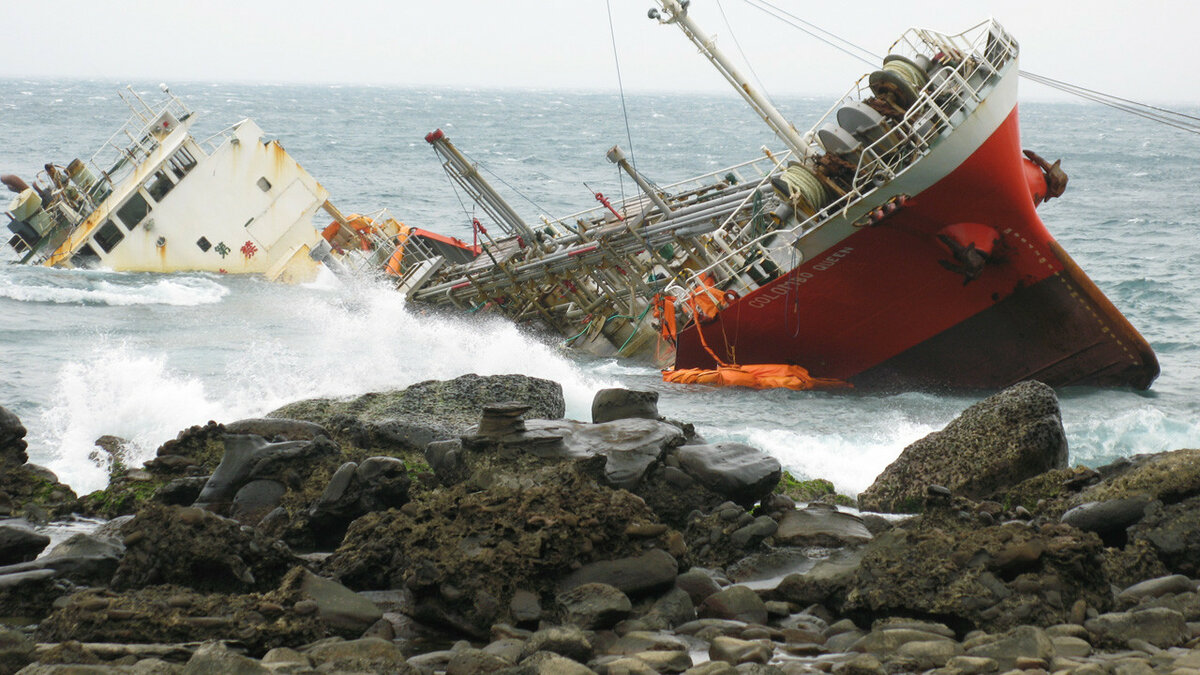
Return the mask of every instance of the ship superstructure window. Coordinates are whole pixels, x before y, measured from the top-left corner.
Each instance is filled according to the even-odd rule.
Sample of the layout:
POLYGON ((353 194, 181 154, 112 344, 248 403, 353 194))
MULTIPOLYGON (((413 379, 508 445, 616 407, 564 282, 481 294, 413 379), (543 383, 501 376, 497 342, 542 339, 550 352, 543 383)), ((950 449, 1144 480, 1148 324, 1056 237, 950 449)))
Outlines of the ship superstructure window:
POLYGON ((72 266, 76 268, 89 268, 95 266, 99 261, 99 256, 90 245, 84 245, 72 256, 71 261, 72 266))
POLYGON ((196 244, 203 252, 207 252, 211 248, 211 244, 207 238, 202 236, 199 240, 197 240, 196 244))
POLYGON ((183 178, 197 163, 195 157, 189 152, 187 148, 179 148, 168 160, 165 166, 179 179, 183 178))
POLYGON ((134 229, 150 211, 150 205, 140 193, 135 192, 117 211, 117 215, 126 228, 130 230, 134 229))
POLYGON ((94 242, 107 253, 111 251, 124 237, 124 233, 118 228, 116 224, 110 220, 107 221, 99 228, 94 237, 94 242))
POLYGON ((145 182, 143 186, 147 192, 155 202, 161 201, 165 195, 171 191, 175 185, 170 179, 164 171, 157 171, 145 182))
POLYGON ((257 182, 258 187, 264 192, 268 192, 272 186, 270 182, 264 177, 260 177, 257 182))

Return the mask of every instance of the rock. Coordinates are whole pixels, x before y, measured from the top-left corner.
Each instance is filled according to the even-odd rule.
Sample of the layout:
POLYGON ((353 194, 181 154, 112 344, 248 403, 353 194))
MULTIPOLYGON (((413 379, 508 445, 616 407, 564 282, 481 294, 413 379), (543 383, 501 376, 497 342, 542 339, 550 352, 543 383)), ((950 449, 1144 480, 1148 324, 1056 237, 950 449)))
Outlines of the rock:
POLYGON ((990 658, 997 663, 1001 671, 1014 669, 1018 658, 1042 659, 1048 661, 1054 656, 1054 644, 1042 629, 1031 626, 1020 626, 1004 634, 988 636, 986 643, 973 646, 966 650, 969 656, 990 658))
POLYGON ((1136 611, 1105 613, 1087 621, 1084 625, 1093 637, 1092 643, 1098 646, 1125 647, 1130 639, 1140 639, 1160 648, 1179 646, 1188 641, 1192 636, 1185 619, 1179 612, 1165 608, 1150 608, 1136 611))
POLYGON ((1086 502, 1069 510, 1061 516, 1061 521, 1080 529, 1097 533, 1109 546, 1123 546, 1126 538, 1125 530, 1142 519, 1150 500, 1143 496, 1123 499, 1114 499, 1101 502, 1086 502))
POLYGON ((420 671, 407 663, 401 649, 393 643, 379 638, 362 638, 357 640, 341 641, 325 641, 306 650, 306 655, 312 660, 319 671, 341 673, 358 672, 391 673, 397 675, 419 675, 420 671))
MULTIPOLYGON (((0 673, 7 675, 15 673, 34 660, 35 654, 35 644, 20 632, 0 627, 0 673)), ((9 412, 0 407, 0 438, 4 432, 3 426, 4 422, 3 416, 9 412)))
POLYGON ((765 624, 768 617, 764 602, 755 592, 744 586, 735 585, 711 595, 704 599, 698 610, 698 615, 707 618, 731 619, 756 624, 765 624))
POLYGON ((591 659, 594 653, 593 647, 586 634, 578 628, 570 626, 552 627, 537 631, 531 635, 524 646, 523 651, 524 658, 528 658, 539 652, 551 652, 582 663, 591 659))
POLYGON ((611 655, 634 655, 639 653, 660 651, 671 652, 688 652, 688 644, 676 637, 668 634, 639 631, 633 631, 622 636, 604 649, 604 653, 611 655))
POLYGON ((1196 591, 1196 583, 1187 577, 1179 574, 1146 580, 1133 585, 1121 591, 1118 595, 1117 600, 1128 603, 1135 603, 1144 598, 1156 598, 1164 595, 1180 593, 1190 593, 1196 591))
POLYGON ((720 586, 709 571, 697 567, 693 567, 678 575, 675 581, 676 587, 686 592, 690 597, 693 603, 698 604, 702 603, 704 599, 721 590, 720 586))
POLYGON ((1013 386, 968 408, 945 428, 911 444, 858 498, 862 510, 913 513, 921 510, 925 499, 924 488, 931 484, 945 486, 958 496, 981 499, 998 490, 1049 470, 1067 466, 1067 445, 1056 397, 1052 389, 1040 383, 1028 381, 1013 386))
POLYGON ((1131 541, 1147 541, 1153 548, 1158 557, 1170 571, 1194 577, 1200 577, 1200 496, 1196 496, 1177 503, 1150 510, 1148 515, 1128 531, 1131 541))
POLYGON ((763 515, 756 518, 749 524, 736 530, 730 534, 730 542, 732 546, 742 549, 749 549, 757 546, 767 538, 776 533, 778 529, 778 525, 775 520, 768 516, 763 515))
POLYGON ((153 495, 154 500, 167 505, 189 506, 193 504, 200 494, 208 480, 208 476, 188 476, 174 479, 158 488, 153 495))
POLYGON ((659 393, 651 391, 630 390, 621 388, 606 388, 597 392, 593 399, 592 406, 592 423, 599 423, 607 422, 619 419, 638 418, 656 420, 661 419, 657 407, 659 393))
POLYGON ((367 425, 372 442, 392 440, 392 447, 421 451, 429 441, 456 438, 477 422, 482 407, 499 401, 517 401, 532 407, 528 417, 540 419, 560 419, 564 413, 565 407, 561 386, 551 381, 519 375, 482 376, 471 374, 446 381, 427 381, 415 384, 403 390, 367 394, 348 401, 316 399, 290 404, 268 414, 270 418, 285 417, 305 420, 325 425, 336 415, 346 415, 367 425), (379 438, 389 422, 398 422, 408 426, 405 432, 388 438, 379 438), (409 443, 404 437, 418 435, 415 443, 409 443))
POLYGON ((877 657, 871 654, 860 654, 848 660, 838 664, 833 667, 833 672, 837 675, 884 675, 886 672, 883 665, 877 657))
POLYGON ((99 534, 77 533, 55 546, 38 562, 56 571, 59 577, 67 579, 78 585, 104 585, 108 583, 116 569, 121 558, 125 552, 125 546, 117 538, 99 534))
POLYGON ((795 510, 785 513, 779 524, 779 528, 774 535, 776 544, 784 546, 817 546, 833 548, 864 543, 874 538, 860 518, 854 515, 838 511, 837 508, 822 504, 814 504, 800 510, 795 510))
POLYGON ((181 675, 269 675, 272 671, 254 660, 231 650, 221 642, 210 642, 200 646, 181 671, 181 675))
POLYGON ((0 565, 8 565, 33 560, 49 544, 50 540, 48 536, 37 533, 29 522, 23 519, 6 519, 0 521, 0 565))
POLYGON ((255 480, 246 483, 239 489, 233 498, 230 513, 231 518, 243 524, 252 526, 257 524, 269 513, 278 507, 286 491, 285 485, 275 480, 255 480))
POLYGON ((1054 645, 1056 655, 1061 657, 1076 658, 1082 658, 1090 656, 1092 652, 1092 648, 1090 644, 1087 640, 1072 636, 1052 636, 1051 639, 1054 645))
POLYGON ((776 459, 758 449, 738 443, 716 443, 718 444, 682 446, 677 452, 680 468, 691 477, 709 489, 747 507, 768 495, 778 483, 782 474, 782 467, 776 459))
MULTIPOLYGON (((660 672, 683 672, 678 670, 660 671, 639 658, 627 657, 610 657, 591 664, 592 669, 600 675, 656 675, 660 672)), ((689 667, 691 662, 688 658, 689 667)))
POLYGON ((282 470, 302 471, 311 461, 338 455, 340 451, 334 443, 323 436, 311 441, 290 441, 271 443, 259 436, 230 434, 223 437, 225 450, 220 462, 206 483, 195 503, 199 507, 208 509, 218 513, 227 513, 236 493, 248 482, 255 479, 278 479, 282 470))
POLYGON ((746 640, 725 636, 719 636, 712 639, 709 650, 709 657, 715 661, 721 661, 735 665, 745 663, 755 663, 764 664, 769 661, 774 651, 773 647, 769 641, 746 640))
POLYGON ((592 630, 610 628, 630 614, 632 605, 628 597, 615 587, 600 583, 590 583, 574 587, 558 595, 557 602, 563 608, 563 622, 588 630, 592 630))
POLYGON ((502 670, 516 664, 480 649, 469 648, 452 652, 445 669, 445 675, 483 675, 502 670))
POLYGON ((1072 605, 1081 599, 1088 606, 1106 610, 1112 604, 1104 548, 1097 536, 1057 522, 1034 528, 1018 523, 979 528, 973 518, 961 519, 956 510, 938 510, 906 521, 866 544, 861 563, 848 584, 842 611, 852 618, 870 619, 896 615, 936 616, 958 628, 981 628, 998 632, 1024 624, 1051 625, 1070 621, 1072 605))
POLYGON ((832 554, 827 558, 819 560, 804 574, 795 573, 787 575, 770 595, 803 606, 829 603, 843 596, 853 580, 862 560, 862 551, 844 550, 832 554))
POLYGON ((908 628, 884 628, 878 630, 874 630, 862 637, 850 646, 849 651, 873 654, 877 656, 884 656, 897 651, 901 646, 910 642, 946 642, 953 643, 952 639, 940 634, 926 631, 908 628))
POLYGON ((27 445, 25 438, 27 431, 16 415, 4 407, 0 405, 0 472, 23 465, 29 460, 26 453, 27 445))
POLYGON ((657 628, 670 628, 696 619, 695 605, 687 593, 678 587, 667 592, 656 600, 649 611, 643 618, 649 624, 657 628))
POLYGON ((542 609, 537 595, 527 590, 517 589, 513 594, 510 604, 510 614, 516 623, 536 622, 542 617, 542 609))
POLYGON ((357 637, 382 617, 382 611, 372 602, 334 581, 320 577, 302 568, 296 568, 282 581, 283 588, 295 587, 306 597, 316 603, 318 617, 333 633, 348 637, 357 637))
POLYGON ((984 675, 988 673, 993 673, 999 671, 999 665, 996 660, 987 657, 969 656, 956 656, 952 658, 947 662, 946 666, 964 675, 984 675))
POLYGON ((1079 494, 1079 501, 1102 501, 1140 497, 1172 504, 1200 494, 1200 449, 1182 449, 1173 451, 1131 457, 1099 470, 1104 477, 1102 482, 1087 488, 1079 494))
POLYGON ((285 545, 232 521, 194 507, 171 507, 150 503, 121 528, 126 549, 112 580, 112 587, 119 590, 172 583, 203 591, 234 592, 275 589, 288 570, 299 562, 285 545))
POLYGON ((275 441, 288 441, 311 440, 319 436, 329 436, 329 432, 322 426, 308 421, 279 418, 252 418, 235 421, 224 425, 226 432, 230 434, 245 435, 254 435, 275 441))
POLYGON ((902 644, 896 651, 896 655, 902 659, 913 664, 915 668, 922 671, 945 666, 951 658, 962 654, 962 646, 952 640, 944 639, 942 640, 920 641, 912 641, 902 644))
POLYGON ((595 562, 584 566, 567 576, 561 583, 562 588, 569 589, 588 583, 602 583, 612 586, 629 595, 638 595, 663 589, 673 584, 677 575, 678 564, 671 555, 659 549, 652 549, 644 554, 634 557, 595 562))
POLYGON ((521 670, 516 671, 523 674, 528 673, 532 675, 594 675, 594 671, 581 663, 564 656, 549 652, 538 652, 523 660, 520 664, 521 670))

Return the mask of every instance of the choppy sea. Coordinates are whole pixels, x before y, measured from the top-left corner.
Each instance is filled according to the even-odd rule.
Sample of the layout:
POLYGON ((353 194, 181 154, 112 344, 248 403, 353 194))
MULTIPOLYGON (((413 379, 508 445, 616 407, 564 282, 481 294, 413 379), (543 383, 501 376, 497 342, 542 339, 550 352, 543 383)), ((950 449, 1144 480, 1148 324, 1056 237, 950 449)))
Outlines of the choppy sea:
MULTIPOLYGON (((657 370, 641 363, 587 357, 495 318, 430 316, 409 307, 384 285, 342 282, 331 276, 297 287, 211 274, 156 275, 32 268, 0 263, 0 403, 18 414, 28 429, 31 460, 49 467, 81 493, 104 487, 105 472, 88 458, 96 438, 107 433, 131 440, 143 458, 188 425, 257 416, 292 400, 317 396, 348 396, 464 374, 524 373, 562 382, 571 418, 589 420, 592 393, 615 385, 658 390, 663 414, 693 422, 709 440, 738 440, 764 448, 798 476, 830 478, 842 492, 859 493, 910 442, 941 427, 986 392, 877 394, 728 390, 662 384, 657 370)), ((614 143, 632 151, 639 170, 664 184, 750 159, 777 142, 740 100, 730 96, 628 94, 628 130, 617 93, 177 83, 174 90, 198 116, 196 134, 200 139, 246 117, 253 118, 325 186, 344 213, 388 208, 406 223, 469 238, 471 209, 460 202, 423 137, 440 126, 485 172, 526 218, 573 213, 593 205, 592 190, 616 197, 632 188, 603 157, 614 143)), ((1097 465, 1131 454, 1200 446, 1200 138, 1090 103, 1023 103, 1023 145, 1051 159, 1061 158, 1071 180, 1066 196, 1041 207, 1043 219, 1061 243, 1152 344, 1163 373, 1148 392, 1070 388, 1059 391, 1072 462, 1097 465)), ((0 80, 0 171, 30 179, 44 163, 90 157, 129 115, 116 82, 0 80)), ((777 102, 798 127, 806 128, 833 102, 825 98, 789 98, 777 102)), ((132 89, 153 98, 157 83, 139 82, 132 89)))

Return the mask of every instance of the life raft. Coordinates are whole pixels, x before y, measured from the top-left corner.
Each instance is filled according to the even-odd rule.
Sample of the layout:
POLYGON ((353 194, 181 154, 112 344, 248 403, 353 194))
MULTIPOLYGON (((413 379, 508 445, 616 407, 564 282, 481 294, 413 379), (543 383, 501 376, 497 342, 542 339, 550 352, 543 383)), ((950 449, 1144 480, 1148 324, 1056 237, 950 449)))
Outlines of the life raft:
POLYGON ((850 383, 831 378, 820 378, 811 376, 805 368, 796 365, 778 364, 758 364, 736 365, 720 365, 715 369, 678 369, 661 371, 664 382, 683 384, 705 384, 719 386, 738 386, 759 389, 783 388, 795 390, 824 390, 853 388, 850 383))

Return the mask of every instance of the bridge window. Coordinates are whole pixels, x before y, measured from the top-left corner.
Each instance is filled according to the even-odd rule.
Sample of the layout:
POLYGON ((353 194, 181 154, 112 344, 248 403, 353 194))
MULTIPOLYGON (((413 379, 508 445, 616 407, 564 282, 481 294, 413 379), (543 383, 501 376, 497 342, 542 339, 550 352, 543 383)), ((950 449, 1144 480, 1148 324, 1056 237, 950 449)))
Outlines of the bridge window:
POLYGON ((126 228, 130 230, 134 229, 150 211, 150 206, 140 193, 135 192, 117 211, 117 215, 126 228))
POLYGON ((98 230, 94 237, 95 243, 101 247, 106 253, 111 251, 124 238, 124 233, 118 228, 116 224, 109 220, 104 223, 98 230))
POLYGON ((175 185, 170 179, 164 171, 158 171, 142 185, 155 202, 161 201, 165 195, 171 191, 175 185))

